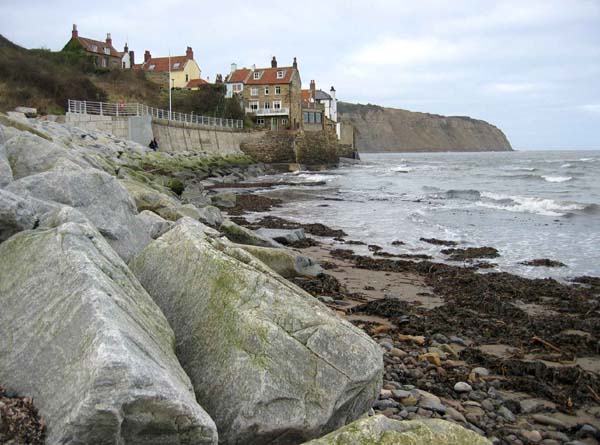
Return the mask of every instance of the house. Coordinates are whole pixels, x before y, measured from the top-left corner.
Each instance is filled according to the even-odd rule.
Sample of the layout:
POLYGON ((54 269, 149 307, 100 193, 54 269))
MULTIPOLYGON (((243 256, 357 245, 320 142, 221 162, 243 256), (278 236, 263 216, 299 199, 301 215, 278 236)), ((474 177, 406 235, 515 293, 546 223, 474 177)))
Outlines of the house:
POLYGON ((322 90, 317 90, 315 81, 311 80, 309 89, 302 91, 303 127, 308 130, 318 130, 323 129, 328 126, 335 130, 339 140, 341 129, 338 120, 336 90, 332 85, 329 94, 322 90))
POLYGON ((138 65, 134 65, 134 69, 139 69, 149 73, 158 73, 168 81, 168 73, 171 72, 170 84, 171 88, 186 88, 190 81, 201 79, 201 71, 194 58, 193 52, 192 48, 188 46, 186 50, 186 54, 182 56, 158 57, 152 57, 150 51, 146 50, 144 56, 144 62, 138 65), (169 60, 171 65, 169 66, 169 60))
POLYGON ((255 121, 256 125, 274 130, 289 128, 299 128, 301 124, 301 80, 296 59, 295 57, 292 66, 279 67, 275 56, 273 57, 269 68, 257 68, 255 67, 238 69, 236 64, 232 64, 230 73, 225 80, 226 90, 226 97, 232 97, 236 93, 242 102, 242 107, 248 115, 252 116, 255 121))
POLYGON ((97 66, 108 68, 120 68, 122 63, 122 54, 115 49, 112 44, 112 38, 110 33, 108 33, 105 42, 101 41, 79 36, 78 32, 77 25, 73 24, 71 39, 67 43, 63 49, 63 51, 78 51, 82 50, 87 54, 92 56, 97 66))
POLYGON ((134 56, 134 51, 132 50, 130 51, 128 47, 128 46, 127 42, 124 47, 124 51, 120 54, 122 54, 121 62, 123 70, 124 69, 130 69, 135 65, 134 56))

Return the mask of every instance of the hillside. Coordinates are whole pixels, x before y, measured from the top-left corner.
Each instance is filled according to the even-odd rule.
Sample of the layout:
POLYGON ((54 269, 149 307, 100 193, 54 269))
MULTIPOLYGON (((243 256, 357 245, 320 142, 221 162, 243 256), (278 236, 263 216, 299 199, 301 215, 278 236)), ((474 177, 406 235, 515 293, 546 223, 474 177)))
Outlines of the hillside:
POLYGON ((339 101, 338 110, 341 119, 352 123, 356 130, 356 144, 359 151, 364 152, 399 152, 422 151, 508 151, 512 150, 510 143, 502 131, 496 127, 484 121, 461 116, 449 117, 370 105, 352 104, 339 101))

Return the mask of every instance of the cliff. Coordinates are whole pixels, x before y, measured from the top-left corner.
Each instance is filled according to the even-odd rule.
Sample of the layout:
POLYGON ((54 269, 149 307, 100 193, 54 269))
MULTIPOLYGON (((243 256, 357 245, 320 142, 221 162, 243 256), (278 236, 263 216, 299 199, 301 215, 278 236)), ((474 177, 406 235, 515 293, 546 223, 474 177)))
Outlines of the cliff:
POLYGON ((424 151, 508 151, 512 150, 510 143, 502 131, 498 128, 484 121, 461 116, 448 117, 437 115, 383 107, 369 104, 365 105, 339 102, 338 111, 342 120, 351 122, 356 128, 355 140, 357 149, 361 152, 401 152, 424 151))

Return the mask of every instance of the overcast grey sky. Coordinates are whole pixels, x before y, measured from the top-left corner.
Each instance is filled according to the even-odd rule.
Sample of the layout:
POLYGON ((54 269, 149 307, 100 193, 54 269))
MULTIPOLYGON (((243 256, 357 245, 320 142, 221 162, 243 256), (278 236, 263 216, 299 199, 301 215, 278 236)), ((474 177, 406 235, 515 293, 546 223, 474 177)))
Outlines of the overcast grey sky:
POLYGON ((281 65, 289 65, 296 55, 304 86, 313 78, 322 89, 335 85, 340 100, 374 104, 447 115, 466 115, 485 120, 501 128, 516 149, 600 149, 600 0, 515 0, 495 1, 479 0, 317 1, 289 2, 264 0, 257 2, 230 0, 223 2, 209 1, 112 1, 95 2, 0 0, 0 33, 26 48, 43 47, 58 51, 69 39, 72 24, 77 22, 81 36, 102 39, 111 31, 114 45, 121 50, 126 39, 140 61, 146 48, 155 56, 185 53, 186 46, 191 45, 204 76, 213 81, 216 73, 227 74, 231 61, 241 66, 268 66, 272 56, 276 55, 281 65))

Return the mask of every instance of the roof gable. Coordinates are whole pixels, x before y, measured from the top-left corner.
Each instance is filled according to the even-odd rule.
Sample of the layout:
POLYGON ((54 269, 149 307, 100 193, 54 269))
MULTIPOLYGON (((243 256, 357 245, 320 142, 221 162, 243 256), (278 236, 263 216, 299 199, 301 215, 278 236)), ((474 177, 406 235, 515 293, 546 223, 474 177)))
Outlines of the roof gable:
POLYGON ((245 83, 249 85, 258 85, 281 84, 287 84, 291 83, 296 69, 292 67, 277 67, 275 68, 259 68, 255 69, 245 83), (259 73, 259 78, 255 80, 255 73, 259 73))
POLYGON ((83 37, 74 37, 84 48, 88 52, 104 55, 109 55, 113 57, 121 57, 119 52, 111 45, 109 45, 105 42, 87 38, 83 37), (104 48, 108 48, 110 53, 111 54, 106 54, 104 48))
MULTIPOLYGON (((151 58, 146 62, 142 63, 142 70, 161 72, 169 72, 169 57, 157 57, 155 58, 151 58)), ((186 65, 190 60, 185 56, 170 56, 171 67, 171 71, 183 71, 186 65)))

